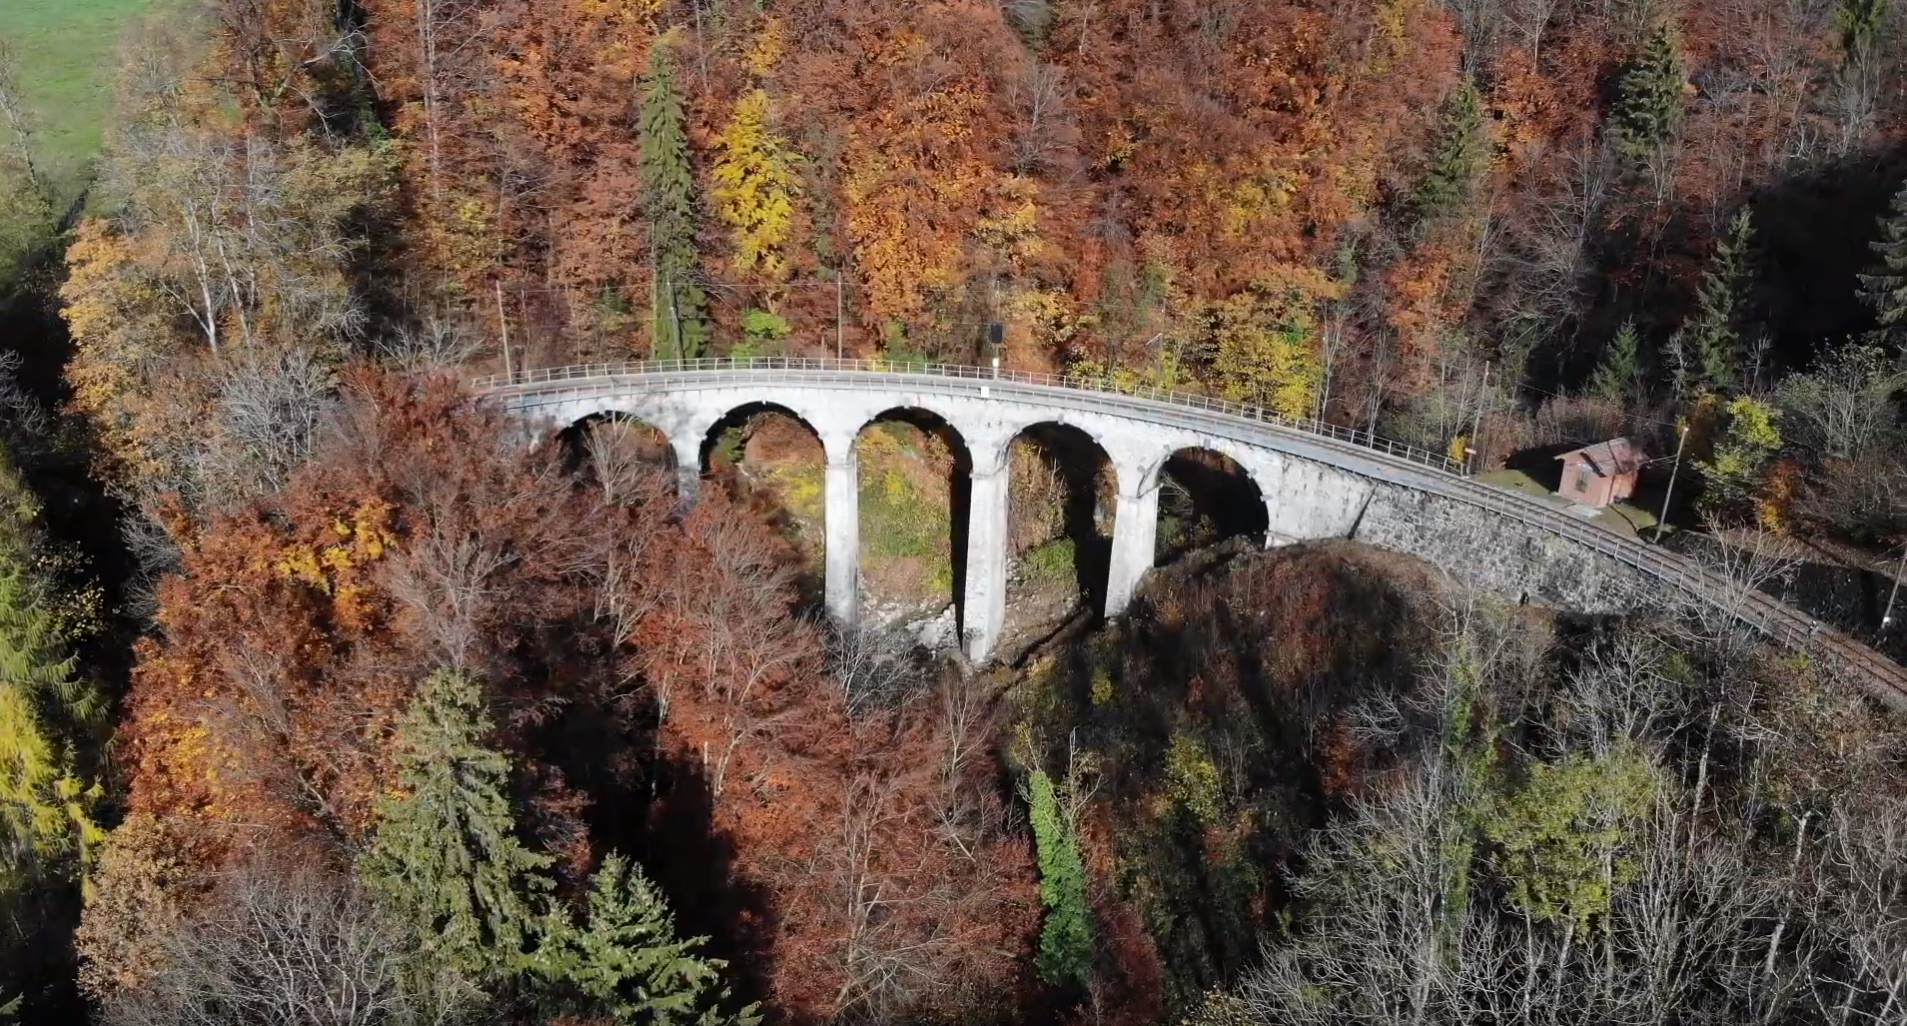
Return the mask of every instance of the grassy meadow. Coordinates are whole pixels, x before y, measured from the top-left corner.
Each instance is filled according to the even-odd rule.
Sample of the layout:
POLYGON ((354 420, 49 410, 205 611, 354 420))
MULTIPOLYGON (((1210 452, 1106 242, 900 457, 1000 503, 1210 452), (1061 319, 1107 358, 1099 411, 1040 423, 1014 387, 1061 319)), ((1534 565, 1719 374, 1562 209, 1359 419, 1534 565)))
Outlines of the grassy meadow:
POLYGON ((39 146, 44 158, 62 182, 76 189, 83 166, 98 152, 112 101, 113 59, 125 27, 132 17, 156 4, 179 0, 0 0, 0 37, 7 39, 17 56, 21 86, 39 121, 39 146))

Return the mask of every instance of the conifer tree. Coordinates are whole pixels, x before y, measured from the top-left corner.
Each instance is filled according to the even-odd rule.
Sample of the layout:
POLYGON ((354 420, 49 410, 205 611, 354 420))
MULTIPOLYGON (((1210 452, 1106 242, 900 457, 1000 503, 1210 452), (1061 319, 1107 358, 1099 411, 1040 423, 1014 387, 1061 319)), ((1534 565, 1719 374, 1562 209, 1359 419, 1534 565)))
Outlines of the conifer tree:
POLYGON ((692 358, 700 355, 709 337, 705 296, 698 281, 694 187, 682 96, 677 85, 667 38, 655 44, 640 114, 640 166, 646 212, 650 229, 656 287, 652 323, 653 351, 658 358, 692 358))
POLYGON ((1040 894, 1048 913, 1041 931, 1036 961, 1040 976, 1050 983, 1086 982, 1092 958, 1092 940, 1086 900, 1085 871, 1074 830, 1061 813, 1052 779, 1042 770, 1033 771, 1030 793, 1031 816, 1041 877, 1040 894))
POLYGON ((799 188, 795 173, 795 157, 770 125, 770 104, 767 92, 757 88, 741 98, 730 121, 718 141, 723 153, 713 171, 714 195, 721 218, 730 227, 735 241, 734 270, 743 275, 758 273, 777 280, 784 274, 786 262, 782 249, 791 232, 799 188))
POLYGON ((1697 296, 1697 312, 1684 327, 1685 338, 1693 347, 1698 367, 1697 386, 1713 390, 1731 389, 1740 385, 1743 346, 1742 325, 1751 279, 1747 257, 1754 238, 1751 213, 1744 207, 1731 221, 1726 235, 1718 241, 1697 296))
POLYGON ((1640 381, 1639 336, 1631 318, 1623 323, 1604 352, 1591 380, 1590 389, 1593 394, 1609 401, 1626 404, 1636 399, 1640 381))
POLYGON ((1418 217, 1426 222, 1454 212, 1470 199, 1477 180, 1487 166, 1489 155, 1489 139, 1480 95, 1472 79, 1467 78, 1448 105, 1430 163, 1418 187, 1414 205, 1418 217))
POLYGON ((1665 22, 1655 28, 1641 52, 1633 59, 1621 78, 1616 102, 1609 117, 1620 153, 1633 160, 1644 159, 1678 127, 1682 117, 1687 71, 1677 34, 1671 25, 1665 22))
POLYGON ((1889 213, 1880 219, 1880 239, 1870 244, 1880 261, 1870 272, 1859 276, 1861 301, 1874 309, 1882 340, 1907 338, 1907 181, 1892 200, 1889 213))
POLYGON ((581 994, 587 1005, 619 1022, 675 1026, 753 1026, 761 1020, 753 1004, 732 1015, 720 1011, 730 995, 718 976, 725 963, 697 954, 707 938, 678 939, 666 900, 644 874, 619 855, 611 852, 593 878, 586 923, 581 929, 570 927, 566 918, 546 932, 563 940, 549 947, 538 968, 552 987, 581 994))
POLYGON ((382 802, 376 836, 360 867, 363 878, 389 905, 407 915, 425 949, 443 965, 481 980, 504 979, 521 969, 528 946, 536 939, 552 884, 543 871, 552 860, 527 848, 515 836, 516 823, 507 790, 510 765, 505 755, 485 748, 481 740, 491 731, 478 683, 462 673, 442 669, 427 677, 400 723, 397 736, 397 783, 402 795, 382 802))
POLYGON ((75 677, 76 661, 59 629, 52 585, 40 571, 39 505, 9 460, 0 455, 0 847, 0 888, 9 892, 47 880, 77 877, 92 843, 101 836, 90 815, 100 789, 84 783, 78 769, 82 744, 104 711, 96 689, 75 677))

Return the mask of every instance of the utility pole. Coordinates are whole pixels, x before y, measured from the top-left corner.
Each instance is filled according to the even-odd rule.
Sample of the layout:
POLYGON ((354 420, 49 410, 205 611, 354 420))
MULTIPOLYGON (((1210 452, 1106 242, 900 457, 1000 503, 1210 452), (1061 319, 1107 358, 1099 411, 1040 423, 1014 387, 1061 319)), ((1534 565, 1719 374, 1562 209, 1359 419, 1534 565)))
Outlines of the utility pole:
MULTIPOLYGON (((1480 459, 1481 451, 1478 442, 1481 421, 1488 398, 1489 380, 1492 364, 1486 361, 1476 410, 1469 442, 1470 454, 1480 459)), ((1480 466, 1471 466, 1472 477, 1480 470, 1480 466)))
POLYGON ((1900 588, 1902 575, 1907 575, 1907 545, 1903 545, 1902 560, 1896 571, 1881 623, 1880 630, 1883 635, 1887 631, 1891 623, 1891 616, 1900 588))
POLYGON ((1653 540, 1659 545, 1661 538, 1672 496, 1689 429, 1685 422, 1680 428, 1678 443, 1671 474, 1656 527, 1653 540))
POLYGON ((837 322, 836 345, 836 357, 838 362, 844 358, 844 277, 841 269, 837 267, 836 272, 837 296, 837 322))
POLYGON ((510 353, 507 319, 500 279, 494 283, 496 301, 499 317, 506 381, 514 384, 514 378, 510 353))

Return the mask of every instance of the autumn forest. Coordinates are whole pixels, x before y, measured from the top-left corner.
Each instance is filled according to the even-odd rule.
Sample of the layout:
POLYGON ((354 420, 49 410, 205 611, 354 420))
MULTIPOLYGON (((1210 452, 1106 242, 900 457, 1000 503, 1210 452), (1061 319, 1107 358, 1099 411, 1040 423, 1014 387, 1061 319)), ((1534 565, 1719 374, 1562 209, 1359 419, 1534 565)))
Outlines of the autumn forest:
POLYGON ((691 503, 651 428, 611 419, 536 438, 469 386, 476 376, 594 361, 784 356, 986 365, 1206 395, 1410 444, 1504 487, 1553 489, 1558 452, 1626 436, 1646 458, 1640 493, 1609 525, 1790 603, 1905 662, 1907 605, 1893 606, 1907 509, 1907 3, 1870 0, 179 0, 127 18, 113 53, 102 146, 76 163, 51 152, 26 48, 0 36, 0 1022, 170 1026, 602 1026, 626 1024, 1282 1026, 1613 1023, 1907 1025, 1907 727, 1830 661, 1770 646, 1723 607, 1667 595, 1642 614, 1591 617, 1480 590, 1415 559, 1340 540, 1272 548, 1225 461, 1167 465, 1156 566, 1124 618, 1098 617, 1085 572, 1109 507, 1105 475, 1063 438, 1014 443, 1010 645, 990 666, 922 640, 920 624, 954 616, 961 456, 930 424, 880 423, 857 441, 868 624, 839 628, 819 609, 819 446, 793 419, 766 412, 725 424, 691 503))

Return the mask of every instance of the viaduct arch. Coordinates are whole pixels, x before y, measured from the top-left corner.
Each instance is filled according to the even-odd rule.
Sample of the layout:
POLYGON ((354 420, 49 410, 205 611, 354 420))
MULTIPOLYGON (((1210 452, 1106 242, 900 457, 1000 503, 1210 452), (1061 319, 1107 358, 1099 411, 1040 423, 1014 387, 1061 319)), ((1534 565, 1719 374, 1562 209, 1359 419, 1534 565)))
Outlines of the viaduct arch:
POLYGON ((1250 478, 1263 502, 1267 545, 1346 537, 1427 559, 1472 584, 1584 612, 1621 612, 1660 598, 1662 584, 1684 596, 1721 603, 1776 642, 1828 653, 1854 667, 1888 703, 1907 708, 1907 670, 1758 591, 1745 595, 1682 557, 1608 532, 1528 497, 1462 477, 1447 458, 1330 425, 1288 421, 1254 407, 1197 396, 1103 390, 1105 383, 947 365, 890 365, 879 361, 768 358, 583 365, 479 379, 473 387, 528 420, 533 430, 554 432, 604 414, 633 418, 662 430, 673 448, 681 495, 693 497, 704 463, 706 441, 716 424, 742 408, 779 408, 806 423, 819 436, 825 455, 826 604, 831 617, 851 624, 858 610, 859 498, 855 441, 863 427, 896 409, 919 410, 943 422, 963 441, 971 462, 963 630, 966 650, 978 662, 990 657, 1004 621, 1008 548, 1008 447, 1024 430, 1055 422, 1090 436, 1111 461, 1118 491, 1103 612, 1110 617, 1123 612, 1154 558, 1161 472, 1170 458, 1187 449, 1227 456, 1250 478))

